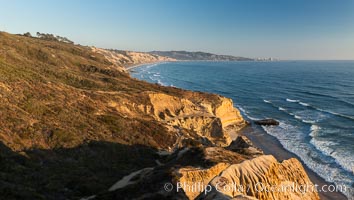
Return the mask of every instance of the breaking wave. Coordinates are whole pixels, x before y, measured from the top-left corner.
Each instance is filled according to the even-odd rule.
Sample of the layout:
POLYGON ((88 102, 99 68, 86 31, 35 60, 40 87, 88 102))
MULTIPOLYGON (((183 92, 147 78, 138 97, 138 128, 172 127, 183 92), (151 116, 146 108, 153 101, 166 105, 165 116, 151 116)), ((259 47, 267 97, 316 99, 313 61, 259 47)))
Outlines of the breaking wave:
MULTIPOLYGON (((283 147, 299 156, 302 161, 311 169, 322 177, 329 182, 333 182, 337 185, 344 185, 349 189, 353 183, 354 175, 344 170, 348 168, 344 165, 348 165, 348 167, 353 166, 354 161, 347 161, 344 157, 340 157, 336 158, 335 155, 342 155, 334 151, 330 148, 326 148, 326 146, 331 145, 335 145, 335 143, 326 141, 320 142, 312 139, 310 145, 306 140, 306 134, 301 131, 298 127, 288 124, 284 121, 280 121, 280 126, 262 126, 263 129, 270 135, 274 136, 279 140, 283 147), (343 167, 344 168, 339 167, 338 164, 343 167)), ((316 125, 312 125, 310 129, 311 135, 315 136, 321 128, 316 125)), ((346 195, 349 196, 353 195, 351 191, 347 191, 346 195)))
POLYGON ((291 102, 295 103, 293 102, 299 102, 299 100, 295 100, 286 98, 286 101, 291 102))

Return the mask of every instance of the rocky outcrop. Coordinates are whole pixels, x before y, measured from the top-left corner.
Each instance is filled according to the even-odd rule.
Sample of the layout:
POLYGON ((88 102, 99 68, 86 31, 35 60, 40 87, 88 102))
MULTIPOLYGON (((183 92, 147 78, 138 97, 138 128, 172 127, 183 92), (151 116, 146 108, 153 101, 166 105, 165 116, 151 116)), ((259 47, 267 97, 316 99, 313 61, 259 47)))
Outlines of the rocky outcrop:
POLYGON ((238 126, 238 125, 242 126, 245 124, 245 120, 242 117, 239 110, 235 108, 234 107, 232 100, 224 97, 220 97, 221 103, 213 108, 213 113, 218 117, 222 120, 221 121, 223 128, 228 127, 226 126, 234 125, 238 126))
POLYGON ((250 140, 245 136, 236 136, 238 137, 234 140, 232 142, 226 149, 243 154, 248 155, 255 155, 255 156, 263 154, 263 152, 261 149, 254 147, 254 146, 250 140))
POLYGON ((274 119, 265 119, 261 120, 255 120, 254 123, 258 125, 270 126, 272 125, 276 126, 279 125, 279 122, 274 119))
POLYGON ((222 97, 218 97, 217 101, 215 102, 204 100, 200 102, 193 102, 188 99, 168 95, 160 93, 150 93, 149 96, 152 107, 151 108, 152 113, 156 119, 163 122, 172 127, 178 127, 194 131, 199 135, 208 139, 217 145, 226 146, 231 142, 230 136, 226 130, 226 127, 234 126, 232 127, 237 130, 246 125, 246 121, 242 117, 239 111, 235 108, 233 106, 232 100, 222 97))
POLYGON ((230 166, 230 164, 224 163, 220 163, 208 169, 185 168, 180 169, 179 172, 182 175, 180 179, 178 180, 186 195, 189 199, 195 199, 200 193, 204 192, 204 189, 215 176, 219 174, 228 167, 230 166), (201 185, 193 191, 191 187, 197 183, 201 185))
MULTIPOLYGON (((286 160, 280 163, 271 155, 267 155, 245 161, 243 163, 230 166, 224 170, 209 183, 214 188, 213 192, 220 193, 231 198, 240 195, 245 195, 254 197, 260 200, 276 200, 280 199, 285 200, 285 199, 292 200, 296 199, 311 200, 316 200, 320 198, 314 190, 314 186, 308 177, 300 162, 296 159, 292 159, 286 160)), ((201 196, 200 199, 207 198, 208 194, 205 197, 201 196)))
POLYGON ((315 200, 319 199, 318 194, 310 188, 314 186, 307 176, 305 171, 300 162, 295 159, 286 160, 280 163, 271 155, 265 155, 253 159, 244 161, 239 164, 232 164, 220 163, 208 169, 184 168, 179 170, 181 177, 178 181, 183 188, 186 195, 189 199, 198 199, 202 200, 211 199, 248 199, 271 200, 292 200, 296 199, 315 200), (196 184, 204 190, 190 187, 196 184))

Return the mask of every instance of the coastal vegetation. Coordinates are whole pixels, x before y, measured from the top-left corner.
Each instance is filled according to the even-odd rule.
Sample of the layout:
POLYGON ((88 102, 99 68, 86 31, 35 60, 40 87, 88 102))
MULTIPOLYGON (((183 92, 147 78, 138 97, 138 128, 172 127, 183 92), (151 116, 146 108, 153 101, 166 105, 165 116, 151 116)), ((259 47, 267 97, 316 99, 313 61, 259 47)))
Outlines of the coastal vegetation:
POLYGON ((189 193, 186 187, 184 192, 162 190, 165 183, 170 182, 176 185, 180 181, 204 180, 203 184, 211 184, 220 179, 219 173, 226 174, 223 180, 236 181, 245 180, 242 184, 254 186, 258 180, 281 185, 290 182, 299 182, 303 184, 312 184, 299 161, 292 159, 279 162, 271 155, 266 156, 247 139, 240 136, 233 143, 229 134, 239 131, 248 124, 243 118, 230 99, 214 94, 195 92, 153 84, 131 78, 124 68, 131 65, 166 60, 174 58, 154 56, 146 53, 113 51, 77 45, 49 34, 40 34, 38 38, 28 35, 16 35, 0 32, 0 194, 3 199, 79 199, 85 197, 100 199, 130 199, 146 197, 152 199, 210 199, 216 197, 227 199, 234 197, 265 199, 294 197, 305 199, 320 199, 316 192, 301 193, 293 192, 281 194, 251 191, 238 193, 214 192, 204 197, 202 191, 189 193), (131 173, 136 174, 121 188, 111 187, 131 173), (248 173, 241 175, 236 170, 243 170, 248 173))

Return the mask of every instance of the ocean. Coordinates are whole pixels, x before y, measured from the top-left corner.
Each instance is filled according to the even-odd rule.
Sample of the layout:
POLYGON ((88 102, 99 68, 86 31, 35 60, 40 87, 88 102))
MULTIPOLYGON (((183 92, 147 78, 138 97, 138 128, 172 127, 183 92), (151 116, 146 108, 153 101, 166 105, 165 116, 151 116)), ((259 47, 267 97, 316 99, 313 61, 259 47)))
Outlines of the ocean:
MULTIPOLYGON (((273 118, 280 122, 279 126, 262 127, 266 133, 277 138, 283 147, 296 155, 312 170, 327 181, 350 188, 354 186, 354 61, 288 61, 266 62, 171 62, 147 65, 135 68, 131 72, 131 76, 142 80, 167 86, 172 86, 197 91, 216 93, 233 99, 235 105, 242 113, 245 118, 249 120, 273 118)), ((354 194, 347 190, 346 195, 350 197, 354 194)))

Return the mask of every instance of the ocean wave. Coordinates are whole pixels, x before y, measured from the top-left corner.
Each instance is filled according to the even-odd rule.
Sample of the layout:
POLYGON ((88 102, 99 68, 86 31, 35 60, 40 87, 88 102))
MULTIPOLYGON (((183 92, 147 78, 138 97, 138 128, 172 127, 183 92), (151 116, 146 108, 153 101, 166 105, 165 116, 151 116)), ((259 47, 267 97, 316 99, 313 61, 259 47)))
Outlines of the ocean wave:
POLYGON ((151 76, 147 77, 152 81, 154 81, 152 82, 159 80, 155 78, 156 77, 151 76))
POLYGON ((308 124, 313 124, 317 122, 313 120, 306 120, 304 119, 301 121, 308 124))
POLYGON ((153 64, 149 64, 145 66, 145 69, 150 69, 150 68, 158 65, 159 64, 164 64, 162 63, 157 63, 153 64))
POLYGON ((284 108, 280 107, 278 107, 278 110, 282 111, 295 118, 296 119, 297 119, 303 122, 308 124, 312 124, 316 122, 317 121, 313 120, 307 119, 307 117, 303 117, 299 115, 289 112, 284 108))
POLYGON ((278 107, 278 110, 282 111, 286 111, 286 109, 282 107, 278 107))
MULTIPOLYGON (((277 138, 284 148, 295 154, 299 156, 302 161, 311 169, 316 173, 329 182, 333 182, 337 185, 344 185, 349 189, 353 183, 354 176, 346 171, 342 168, 338 166, 337 167, 338 163, 336 159, 332 157, 336 153, 327 149, 331 152, 330 156, 326 155, 320 150, 316 148, 306 140, 306 134, 301 131, 298 127, 294 126, 283 121, 280 121, 280 126, 261 126, 268 134, 273 136, 277 138)), ((313 135, 315 135, 315 131, 319 131, 321 129, 316 125, 312 127, 313 135)), ((346 194, 348 196, 353 195, 349 190, 346 194)), ((321 144, 315 144, 318 145, 323 145, 321 144)))
POLYGON ((286 99, 287 102, 293 102, 291 103, 298 102, 299 102, 299 100, 295 100, 287 98, 286 99))
POLYGON ((249 115, 249 112, 245 110, 242 106, 235 104, 235 105, 241 112, 241 113, 249 119, 252 120, 260 120, 260 118, 256 118, 249 115))
POLYGON ((266 103, 271 103, 271 101, 269 100, 262 100, 266 103))
POLYGON ((165 84, 159 79, 158 78, 157 82, 159 85, 166 86, 166 84, 165 84))
POLYGON ((248 115, 246 115, 247 117, 248 118, 254 121, 259 120, 261 120, 261 118, 252 117, 248 115))
POLYGON ((299 100, 295 100, 289 99, 287 97, 286 101, 293 103, 298 103, 303 106, 311 108, 316 110, 322 112, 333 115, 344 118, 351 120, 354 120, 354 116, 351 116, 339 113, 332 111, 319 108, 315 106, 311 105, 308 103, 303 102, 299 100))
POLYGON ((311 109, 307 109, 305 110, 300 110, 295 112, 295 115, 299 116, 301 118, 298 118, 298 119, 307 124, 313 124, 317 122, 319 122, 329 117, 326 115, 316 110, 311 109))
POLYGON ((313 124, 317 122, 318 120, 319 122, 319 119, 315 120, 308 119, 308 117, 303 117, 293 113, 288 113, 289 115, 294 117, 294 118, 303 122, 304 123, 309 124, 313 124))
POLYGON ((345 118, 350 120, 354 120, 354 117, 346 115, 331 111, 322 109, 315 107, 314 107, 316 110, 330 114, 340 117, 345 118))
POLYGON ((299 116, 295 114, 294 117, 296 119, 302 120, 303 119, 299 116))
POLYGON ((243 107, 237 104, 234 105, 244 114, 248 113, 247 112, 243 107))
POLYGON ((315 136, 311 139, 310 143, 314 145, 317 149, 326 155, 334 158, 336 163, 340 165, 341 167, 349 172, 352 172, 354 165, 354 158, 350 155, 352 155, 352 152, 345 151, 339 152, 337 147, 335 147, 339 144, 335 142, 322 139, 318 139, 315 134, 315 136))
MULTIPOLYGON (((313 124, 324 119, 324 117, 318 113, 314 113, 313 110, 301 110, 293 112, 290 112, 286 109, 280 106, 278 106, 272 103, 269 103, 279 110, 282 111, 287 114, 298 120, 302 121, 304 123, 309 124, 313 124)), ((300 103, 307 107, 310 107, 310 105, 306 103, 300 101, 297 103, 300 103)), ((299 101, 297 100, 291 100, 294 101, 299 101)))
POLYGON ((310 134, 308 134, 312 137, 315 137, 318 133, 321 128, 317 125, 313 124, 312 126, 311 124, 310 130, 310 134))
POLYGON ((295 100, 287 98, 286 97, 286 101, 289 102, 293 103, 297 103, 303 106, 308 107, 311 105, 308 103, 303 102, 300 100, 295 100))
POLYGON ((305 107, 311 106, 307 103, 306 103, 299 101, 299 104, 303 106, 307 106, 305 107))

